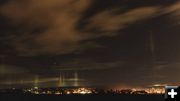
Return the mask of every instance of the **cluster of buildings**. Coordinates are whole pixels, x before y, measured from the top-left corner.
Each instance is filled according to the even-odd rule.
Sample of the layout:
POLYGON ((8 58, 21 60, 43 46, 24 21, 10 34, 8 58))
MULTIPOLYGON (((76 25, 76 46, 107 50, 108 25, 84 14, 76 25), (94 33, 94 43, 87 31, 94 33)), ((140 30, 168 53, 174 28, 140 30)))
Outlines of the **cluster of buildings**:
POLYGON ((26 93, 32 94, 49 95, 71 95, 92 94, 99 95, 104 94, 102 95, 107 94, 143 94, 141 95, 146 94, 165 94, 165 90, 164 86, 150 86, 152 87, 144 88, 129 89, 113 90, 107 90, 92 88, 81 87, 63 88, 40 88, 36 87, 28 89, 24 89, 23 92, 26 93))
POLYGON ((69 94, 73 95, 71 94, 75 95, 79 94, 77 95, 82 94, 90 94, 95 93, 95 89, 91 88, 43 88, 45 89, 34 87, 36 88, 26 89, 22 90, 24 91, 24 93, 34 94, 47 95, 71 95, 69 94))

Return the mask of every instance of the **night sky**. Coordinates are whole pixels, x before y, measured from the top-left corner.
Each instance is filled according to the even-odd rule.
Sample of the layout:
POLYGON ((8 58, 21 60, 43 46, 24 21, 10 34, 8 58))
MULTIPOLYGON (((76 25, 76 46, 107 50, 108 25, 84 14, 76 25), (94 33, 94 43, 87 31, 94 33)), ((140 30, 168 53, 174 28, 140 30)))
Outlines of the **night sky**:
POLYGON ((63 76, 66 82, 66 86, 72 86, 74 82, 78 83, 78 86, 106 86, 114 88, 123 87, 142 87, 155 84, 179 84, 180 68, 180 0, 0 0, 0 62, 0 87, 17 87, 34 86, 35 83, 41 87, 56 87, 59 80, 58 78, 63 76))

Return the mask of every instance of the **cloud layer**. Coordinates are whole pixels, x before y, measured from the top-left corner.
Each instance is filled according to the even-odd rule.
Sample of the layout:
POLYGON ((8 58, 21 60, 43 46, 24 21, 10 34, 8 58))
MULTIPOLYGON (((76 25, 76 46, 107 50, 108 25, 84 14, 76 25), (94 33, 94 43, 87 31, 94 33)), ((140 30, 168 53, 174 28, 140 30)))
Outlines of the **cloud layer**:
POLYGON ((76 31, 75 26, 77 22, 81 16, 81 14, 86 8, 89 4, 89 0, 77 0, 79 1, 73 0, 68 0, 64 1, 60 0, 38 0, 40 1, 34 0, 22 0, 20 1, 16 0, 12 0, 5 4, 1 9, 1 13, 7 17, 8 17, 15 26, 20 26, 22 27, 18 30, 20 35, 15 35, 18 33, 16 32, 12 33, 13 39, 13 45, 16 49, 18 51, 23 54, 25 53, 28 55, 48 53, 65 53, 73 50, 76 49, 76 44, 83 38, 81 34, 83 34, 76 31), (35 31, 37 30, 41 30, 41 31, 37 33, 35 31))
POLYGON ((55 55, 60 54, 70 53, 77 50, 82 49, 83 46, 88 46, 80 44, 83 41, 88 39, 111 35, 124 28, 132 24, 146 20, 157 16, 161 14, 169 13, 173 13, 172 16, 179 17, 179 3, 173 5, 168 7, 164 8, 160 6, 156 6, 138 7, 123 13, 116 14, 115 12, 121 11, 121 7, 108 10, 101 11, 85 20, 89 23, 81 29, 81 31, 75 28, 78 26, 78 21, 82 18, 83 14, 91 5, 92 0, 64 0, 66 1, 58 0, 16 0, 11 0, 6 3, 0 8, 0 13, 8 19, 12 25, 17 27, 17 31, 11 31, 11 35, 9 35, 9 42, 20 55, 24 55, 28 56, 35 55, 51 54, 55 55), (99 31, 93 33, 91 31, 95 29, 99 31))

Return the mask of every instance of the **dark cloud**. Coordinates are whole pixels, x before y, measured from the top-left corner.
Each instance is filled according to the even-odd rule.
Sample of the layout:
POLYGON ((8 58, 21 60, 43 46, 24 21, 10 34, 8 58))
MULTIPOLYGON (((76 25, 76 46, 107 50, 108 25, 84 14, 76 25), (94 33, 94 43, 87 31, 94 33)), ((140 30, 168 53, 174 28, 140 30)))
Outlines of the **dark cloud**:
POLYGON ((94 5, 99 5, 100 2, 93 2, 88 0, 84 1, 80 0, 80 1, 69 0, 65 1, 59 1, 55 0, 51 1, 47 0, 43 1, 37 1, 39 2, 33 0, 29 1, 22 0, 22 1, 10 0, 4 4, 1 8, 1 15, 5 16, 8 21, 11 25, 16 26, 16 30, 8 32, 8 37, 7 41, 9 41, 9 45, 13 47, 18 53, 19 55, 23 55, 27 56, 30 55, 49 54, 53 54, 55 55, 60 54, 64 54, 73 52, 77 50, 81 50, 84 45, 78 44, 82 41, 93 38, 97 38, 103 36, 111 36, 115 34, 119 30, 129 26, 130 25, 137 22, 155 17, 163 13, 167 13, 177 11, 178 7, 178 4, 165 8, 162 7, 171 1, 166 0, 166 3, 159 2, 159 5, 155 5, 154 2, 150 1, 146 2, 138 1, 137 2, 123 1, 117 3, 125 6, 125 8, 117 5, 113 5, 117 2, 112 1, 111 3, 110 1, 102 3, 102 7, 97 7, 94 5), (103 8, 102 10, 83 20, 87 21, 87 25, 81 28, 81 30, 76 29, 79 21, 84 16, 84 12, 88 12, 87 8, 88 9, 94 9, 90 7, 103 8), (127 11, 123 13, 121 13, 126 7, 127 11), (107 5, 110 9, 104 9, 107 5), (93 30, 98 30, 96 31, 93 34, 93 30), (131 4, 134 8, 132 9, 131 4))
POLYGON ((28 1, 24 0, 20 1, 16 0, 16 1, 13 0, 8 2, 1 7, 1 14, 5 16, 11 21, 14 26, 20 26, 16 32, 12 31, 9 36, 13 37, 11 38, 12 45, 20 54, 25 55, 30 55, 43 54, 47 53, 54 54, 68 53, 70 51, 76 50, 78 42, 82 40, 84 35, 80 33, 74 28, 78 19, 81 17, 81 14, 88 5, 91 2, 82 0, 78 1, 70 0, 64 1, 52 0, 54 1, 48 0, 38 1, 32 0, 28 1))

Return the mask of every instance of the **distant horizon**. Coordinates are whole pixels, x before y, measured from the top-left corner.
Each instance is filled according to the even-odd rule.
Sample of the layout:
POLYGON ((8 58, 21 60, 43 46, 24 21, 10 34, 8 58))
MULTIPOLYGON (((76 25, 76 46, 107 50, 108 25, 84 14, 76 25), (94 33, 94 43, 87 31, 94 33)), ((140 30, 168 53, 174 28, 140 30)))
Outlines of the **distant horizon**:
POLYGON ((142 89, 154 87, 158 87, 165 88, 167 86, 177 86, 179 85, 175 85, 171 84, 172 85, 164 84, 157 84, 151 85, 137 86, 114 86, 100 85, 83 85, 75 86, 71 85, 61 86, 44 86, 42 85, 36 86, 32 84, 28 84, 24 85, 22 84, 20 85, 11 85, 0 87, 0 89, 6 88, 11 89, 16 88, 16 89, 31 88, 36 88, 34 87, 43 88, 72 88, 87 87, 93 88, 106 89, 114 89, 118 90, 123 89, 142 89))

